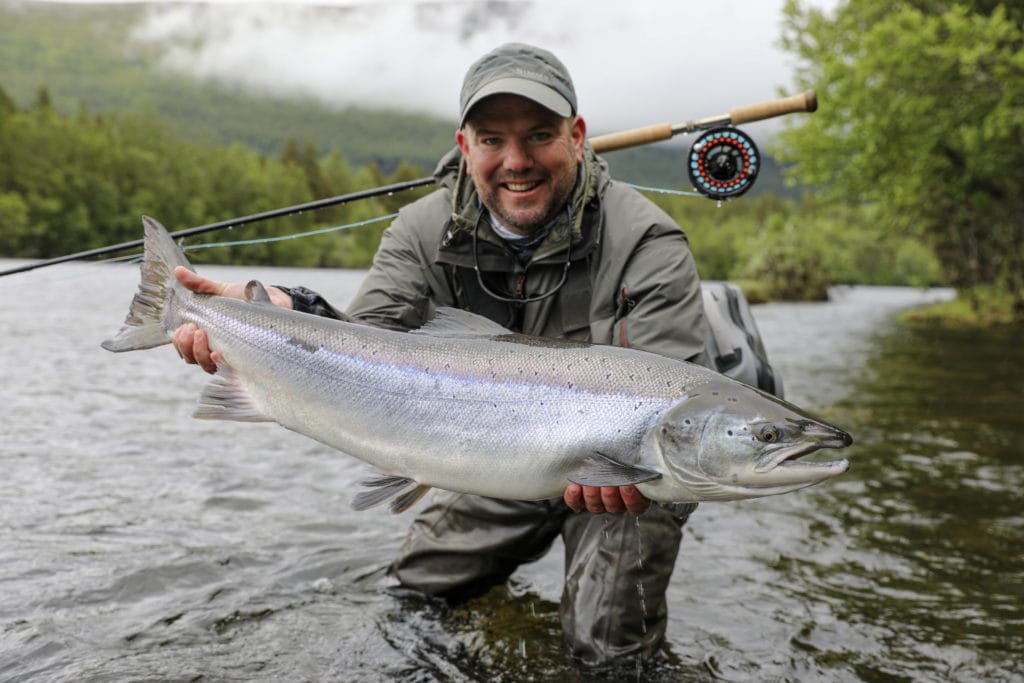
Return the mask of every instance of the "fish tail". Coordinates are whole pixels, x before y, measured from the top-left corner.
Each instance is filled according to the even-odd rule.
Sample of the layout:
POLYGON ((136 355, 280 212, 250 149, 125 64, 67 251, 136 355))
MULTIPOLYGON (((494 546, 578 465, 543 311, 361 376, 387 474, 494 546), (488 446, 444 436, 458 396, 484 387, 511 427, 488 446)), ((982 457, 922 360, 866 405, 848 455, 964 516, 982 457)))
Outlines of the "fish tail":
POLYGON ((114 352, 119 352, 152 348, 170 342, 172 326, 165 325, 168 303, 173 299, 176 290, 184 291, 174 278, 174 268, 179 265, 192 269, 191 264, 165 228, 157 220, 143 215, 144 234, 144 256, 140 267, 141 279, 138 290, 133 299, 124 325, 115 336, 101 343, 104 349, 114 352))

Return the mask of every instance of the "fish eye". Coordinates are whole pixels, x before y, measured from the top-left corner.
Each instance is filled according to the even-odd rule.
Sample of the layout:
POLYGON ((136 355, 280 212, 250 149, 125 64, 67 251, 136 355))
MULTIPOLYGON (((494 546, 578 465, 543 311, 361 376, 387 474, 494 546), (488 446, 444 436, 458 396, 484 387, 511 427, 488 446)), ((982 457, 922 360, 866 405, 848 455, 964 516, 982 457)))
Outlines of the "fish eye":
POLYGON ((766 426, 760 431, 759 438, 762 441, 766 443, 773 443, 779 440, 780 434, 778 428, 771 426, 766 426))

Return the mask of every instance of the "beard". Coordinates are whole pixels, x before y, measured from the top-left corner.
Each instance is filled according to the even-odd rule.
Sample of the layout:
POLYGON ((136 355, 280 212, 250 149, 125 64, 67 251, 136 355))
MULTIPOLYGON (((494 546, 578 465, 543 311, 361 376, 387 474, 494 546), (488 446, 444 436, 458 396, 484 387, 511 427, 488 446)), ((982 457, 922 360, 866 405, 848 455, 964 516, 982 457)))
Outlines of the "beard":
MULTIPOLYGON (((569 200, 575 185, 576 177, 575 167, 572 172, 554 179, 550 199, 542 204, 529 203, 523 206, 517 206, 514 198, 510 201, 502 199, 500 183, 491 184, 482 190, 478 184, 477 188, 481 201, 488 211, 506 227, 525 234, 530 234, 551 222, 564 207, 569 200)), ((517 182, 513 177, 502 182, 517 182)))

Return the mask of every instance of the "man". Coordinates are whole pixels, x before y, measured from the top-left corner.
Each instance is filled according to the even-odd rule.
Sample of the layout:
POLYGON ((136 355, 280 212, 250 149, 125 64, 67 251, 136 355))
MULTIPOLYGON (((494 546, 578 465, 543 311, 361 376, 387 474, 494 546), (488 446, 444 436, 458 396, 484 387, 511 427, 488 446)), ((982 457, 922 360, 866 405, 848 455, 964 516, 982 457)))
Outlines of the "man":
MULTIPOLYGON (((586 124, 578 114, 574 85, 564 65, 548 51, 521 44, 505 44, 470 66, 461 91, 461 122, 456 134, 457 148, 442 159, 435 173, 441 188, 404 208, 385 234, 366 280, 345 315, 338 312, 317 294, 303 288, 270 288, 277 305, 407 331, 430 321, 439 305, 468 309, 525 334, 630 346, 690 361, 703 361, 704 325, 699 279, 684 234, 667 215, 630 187, 611 181, 606 166, 585 142, 586 124)), ((695 505, 653 506, 633 487, 590 488, 568 483, 562 500, 518 502, 438 492, 414 522, 390 574, 404 587, 451 600, 465 600, 504 582, 520 564, 540 558, 560 533, 566 548, 565 586, 559 612, 572 655, 589 664, 606 664, 622 657, 651 657, 663 642, 667 618, 665 595, 681 539, 681 528, 695 505)), ((189 324, 177 330, 174 343, 186 361, 214 371, 216 356, 202 331, 189 324)), ((195 291, 240 297, 244 285, 214 282, 179 268, 178 279, 195 291)))

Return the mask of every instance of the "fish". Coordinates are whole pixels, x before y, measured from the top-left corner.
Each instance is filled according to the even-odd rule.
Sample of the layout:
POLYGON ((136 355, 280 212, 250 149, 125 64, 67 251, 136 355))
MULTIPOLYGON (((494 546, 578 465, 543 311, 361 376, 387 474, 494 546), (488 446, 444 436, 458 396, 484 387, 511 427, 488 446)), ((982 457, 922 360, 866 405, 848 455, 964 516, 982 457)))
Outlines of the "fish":
POLYGON ((166 345, 179 325, 192 322, 207 332, 210 346, 223 356, 192 413, 195 418, 252 422, 275 422, 373 466, 381 473, 366 480, 350 502, 357 511, 386 503, 394 514, 408 509, 432 488, 512 500, 540 500, 560 497, 570 481, 585 486, 635 486, 649 499, 663 503, 737 500, 785 493, 824 481, 848 471, 847 459, 820 461, 805 458, 821 449, 842 449, 853 443, 850 434, 777 397, 693 363, 635 349, 522 335, 468 311, 442 307, 424 327, 406 332, 303 313, 274 305, 262 283, 249 281, 243 299, 193 293, 174 277, 175 266, 193 267, 161 223, 145 215, 141 280, 122 328, 101 346, 115 353, 166 345))

